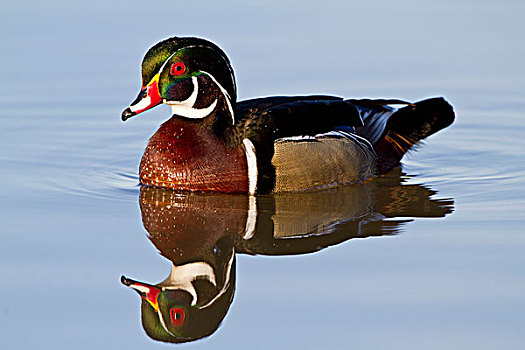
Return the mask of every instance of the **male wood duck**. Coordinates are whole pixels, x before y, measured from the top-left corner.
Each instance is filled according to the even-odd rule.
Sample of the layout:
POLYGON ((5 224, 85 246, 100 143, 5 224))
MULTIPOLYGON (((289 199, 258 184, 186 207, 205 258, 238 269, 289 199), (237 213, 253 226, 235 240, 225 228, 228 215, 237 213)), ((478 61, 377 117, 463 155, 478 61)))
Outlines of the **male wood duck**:
POLYGON ((420 140, 450 125, 454 119, 452 107, 442 98, 435 98, 413 103, 393 99, 369 100, 344 99, 332 96, 316 96, 268 97, 237 102, 236 84, 232 67, 228 58, 218 46, 204 39, 188 37, 173 37, 160 42, 148 50, 142 62, 142 88, 137 98, 121 115, 124 121, 161 103, 171 106, 173 114, 150 139, 140 164, 139 178, 142 185, 192 191, 211 191, 250 194, 300 190, 361 182, 376 174, 387 172, 397 166, 405 153, 420 140), (406 105, 398 110, 390 106, 397 104, 406 105))

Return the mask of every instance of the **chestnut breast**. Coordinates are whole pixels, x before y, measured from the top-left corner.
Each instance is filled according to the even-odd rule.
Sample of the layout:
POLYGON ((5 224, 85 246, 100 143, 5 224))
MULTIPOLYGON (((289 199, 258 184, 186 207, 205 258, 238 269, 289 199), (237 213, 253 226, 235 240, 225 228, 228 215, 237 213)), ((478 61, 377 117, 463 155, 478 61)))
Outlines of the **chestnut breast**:
POLYGON ((164 123, 150 139, 141 161, 139 172, 140 182, 145 185, 179 190, 200 191, 215 191, 231 193, 246 193, 248 189, 248 176, 246 155, 242 144, 233 149, 227 145, 218 137, 201 123, 177 117, 173 117, 164 123))

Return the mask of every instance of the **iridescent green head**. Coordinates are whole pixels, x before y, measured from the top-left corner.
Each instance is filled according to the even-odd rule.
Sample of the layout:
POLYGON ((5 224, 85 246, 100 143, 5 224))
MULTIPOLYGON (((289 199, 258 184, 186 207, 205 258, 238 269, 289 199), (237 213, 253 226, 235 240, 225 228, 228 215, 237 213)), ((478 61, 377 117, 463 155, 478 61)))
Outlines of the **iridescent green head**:
POLYGON ((176 343, 187 342, 195 340, 211 335, 219 326, 226 314, 232 301, 235 288, 235 266, 233 250, 227 264, 224 279, 220 276, 211 275, 207 278, 201 274, 205 269, 205 263, 192 263, 175 268, 169 278, 165 281, 156 285, 149 284, 133 280, 122 276, 121 280, 123 284, 137 291, 141 296, 141 311, 142 325, 148 336, 155 340, 176 343), (185 270, 177 276, 176 270, 181 268, 185 270), (197 274, 192 277, 192 271, 197 274))
POLYGON ((236 97, 236 86, 232 67, 227 57, 221 49, 214 44, 206 40, 198 38, 181 38, 175 37, 160 42, 148 50, 142 62, 142 88, 137 99, 122 113, 122 119, 125 120, 131 117, 162 103, 172 106, 173 114, 188 118, 204 118, 213 113, 217 108, 221 108, 231 116, 232 122, 236 97))

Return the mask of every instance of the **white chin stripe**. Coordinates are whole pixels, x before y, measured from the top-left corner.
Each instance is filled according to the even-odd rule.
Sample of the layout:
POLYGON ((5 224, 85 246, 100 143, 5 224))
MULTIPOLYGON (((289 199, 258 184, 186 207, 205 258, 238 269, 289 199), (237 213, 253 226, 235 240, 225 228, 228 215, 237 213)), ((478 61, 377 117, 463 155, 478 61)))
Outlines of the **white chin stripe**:
POLYGON ((149 293, 150 292, 150 288, 146 287, 147 286, 137 285, 131 285, 130 287, 136 290, 145 294, 149 293))
POLYGON ((194 108, 197 99, 199 88, 198 81, 197 77, 193 76, 192 79, 193 87, 193 91, 191 95, 186 100, 178 102, 170 101, 165 103, 171 106, 173 115, 174 114, 188 118, 197 119, 204 118, 211 114, 215 108, 217 104, 217 99, 209 106, 205 108, 200 109, 194 108))
POLYGON ((170 275, 162 284, 165 289, 179 289, 188 292, 192 297, 191 305, 194 306, 197 304, 197 293, 192 283, 194 281, 199 278, 207 280, 215 286, 217 284, 213 268, 206 262, 198 261, 178 266, 172 264, 172 269, 170 275))
POLYGON ((257 178, 258 176, 257 161, 254 144, 248 139, 243 139, 243 143, 245 150, 247 161, 248 174, 249 186, 249 194, 254 195, 257 188, 257 178))
POLYGON ((173 114, 181 116, 188 118, 197 119, 201 119, 206 117, 212 113, 216 106, 218 100, 215 100, 210 106, 203 109, 198 109, 190 107, 180 105, 170 104, 173 114))

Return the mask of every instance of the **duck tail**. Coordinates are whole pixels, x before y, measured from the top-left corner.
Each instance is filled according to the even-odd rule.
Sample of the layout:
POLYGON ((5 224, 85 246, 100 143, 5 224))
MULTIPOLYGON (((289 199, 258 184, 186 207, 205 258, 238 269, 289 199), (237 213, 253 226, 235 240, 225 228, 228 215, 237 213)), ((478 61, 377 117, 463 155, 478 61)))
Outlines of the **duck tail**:
POLYGON ((386 123, 382 137, 377 140, 374 144, 374 148, 378 157, 378 169, 379 173, 385 173, 397 166, 404 155, 422 140, 435 133, 451 125, 455 118, 455 115, 452 107, 444 98, 433 98, 414 103, 398 110, 392 114, 386 123))
POLYGON ((356 133, 368 139, 374 147, 378 158, 378 170, 380 174, 388 172, 398 165, 403 156, 423 139, 452 124, 455 118, 452 106, 444 99, 440 97, 412 103, 399 100, 347 100, 356 106, 364 122, 364 126, 356 129, 356 133), (404 104, 407 106, 397 110, 389 106, 391 104, 404 104))

